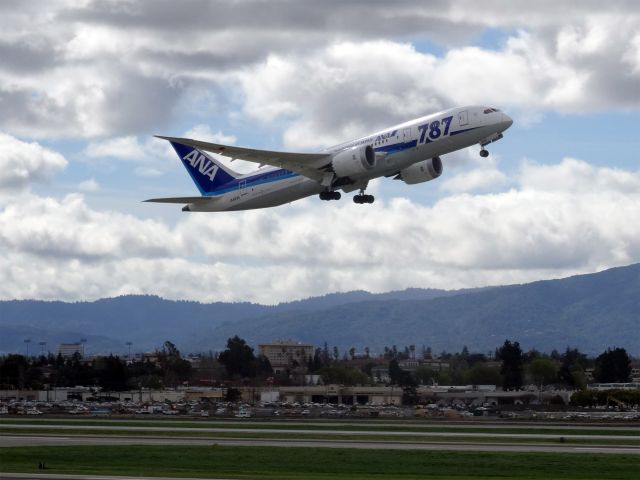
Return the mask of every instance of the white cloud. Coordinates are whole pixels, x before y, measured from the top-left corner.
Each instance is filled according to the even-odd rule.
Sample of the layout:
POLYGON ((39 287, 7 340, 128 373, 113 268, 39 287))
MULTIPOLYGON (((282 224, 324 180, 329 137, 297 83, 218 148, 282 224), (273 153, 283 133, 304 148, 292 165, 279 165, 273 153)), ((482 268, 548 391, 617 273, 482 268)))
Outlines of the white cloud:
POLYGON ((484 191, 494 191, 502 187, 508 183, 508 177, 494 166, 489 165, 485 168, 478 168, 458 174, 454 176, 448 177, 442 181, 441 189, 450 193, 479 192, 484 191))
POLYGON ((184 133, 184 138, 192 138, 204 141, 229 145, 236 144, 237 138, 233 135, 228 135, 219 130, 214 133, 209 125, 199 124, 193 127, 184 133))
MULTIPOLYGON (((19 192, 0 200, 0 297, 76 299, 136 292, 156 293, 173 298, 275 301, 331 291, 361 288, 377 291, 410 286, 458 287, 524 281, 598 269, 640 260, 638 241, 638 173, 594 166, 568 157, 554 166, 525 162, 516 176, 508 177, 496 163, 472 161, 463 154, 448 156, 444 176, 431 185, 451 194, 429 207, 398 198, 366 206, 305 201, 273 210, 185 216, 172 225, 88 206, 81 195, 45 199, 24 192, 33 181, 47 181, 67 165, 63 155, 13 138, 91 139, 84 151, 90 170, 123 159, 138 176, 158 176, 181 168, 168 142, 149 138, 152 133, 194 126, 184 135, 222 143, 238 141, 214 123, 224 119, 246 133, 259 122, 258 134, 297 149, 309 149, 342 141, 414 115, 464 103, 493 103, 508 110, 520 125, 538 121, 549 111, 564 113, 640 109, 640 8, 637 2, 560 2, 487 1, 479 11, 471 0, 416 5, 415 1, 363 5, 361 1, 272 3, 260 1, 203 3, 195 17, 177 2, 50 1, 44 9, 30 1, 0 4, 0 127, 10 135, 0 135, 0 189, 19 192), (426 54, 417 47, 423 41, 443 47, 443 54, 426 54), (477 45, 487 29, 501 37, 493 46, 477 45)), ((86 192, 98 186, 92 178, 76 186, 86 192)))
POLYGON ((121 137, 113 138, 102 141, 90 142, 85 150, 85 154, 90 158, 112 157, 116 158, 132 160, 140 160, 145 158, 146 154, 143 146, 139 144, 138 139, 134 136, 121 137))
POLYGON ((100 187, 98 183, 94 178, 90 178, 92 179, 85 180, 79 183, 78 185, 78 189, 82 191, 89 192, 93 192, 98 191, 100 187))
POLYGON ((586 193, 602 191, 615 191, 620 193, 633 195, 640 192, 640 173, 606 167, 596 168, 583 161, 572 158, 564 158, 559 164, 543 165, 528 161, 524 163, 519 176, 519 181, 523 189, 536 191, 586 193))
POLYGON ((248 300, 269 303, 331 292, 358 289, 382 291, 413 286, 455 288, 528 281, 593 271, 640 261, 640 224, 635 221, 640 205, 639 172, 615 171, 568 159, 550 167, 525 162, 511 189, 497 194, 456 194, 424 207, 401 197, 365 206, 353 205, 348 198, 336 205, 309 199, 276 209, 210 214, 186 214, 173 227, 156 220, 141 220, 131 215, 90 209, 80 195, 70 195, 60 200, 40 198, 30 194, 7 198, 0 214, 0 244, 6 253, 0 261, 0 298, 92 298, 127 293, 155 293, 166 297, 205 300, 248 300), (561 189, 551 181, 558 175, 581 178, 584 187, 561 189))
POLYGON ((29 143, 21 141, 9 135, 0 132, 0 190, 19 190, 23 189, 33 182, 49 181, 53 175, 67 166, 67 162, 61 154, 45 148, 36 143, 29 143))
MULTIPOLYGON (((175 166, 179 165, 174 152, 168 141, 153 137, 143 141, 135 136, 125 136, 90 142, 84 150, 83 154, 93 161, 106 161, 113 159, 137 162, 139 165, 133 170, 136 175, 147 177, 161 176, 168 171, 175 171, 175 166)), ((235 136, 226 134, 219 130, 214 132, 207 124, 197 124, 184 133, 183 137, 226 144, 233 144, 237 141, 235 136)), ((255 170, 255 163, 238 161, 233 163, 232 167, 240 172, 255 170)), ((229 164, 229 160, 224 157, 216 156, 224 163, 229 164)))
POLYGON ((526 111, 588 111, 606 108, 635 109, 640 107, 637 30, 640 25, 639 5, 632 2, 582 2, 568 6, 550 2, 485 2, 481 12, 469 1, 424 6, 408 1, 363 6, 362 2, 300 2, 271 5, 263 1, 227 2, 199 6, 197 17, 184 15, 184 8, 171 2, 95 2, 49 1, 47 10, 13 3, 2 11, 0 101, 11 115, 0 116, 0 127, 13 134, 32 137, 96 138, 148 134, 152 129, 167 126, 179 111, 186 115, 231 114, 239 101, 248 115, 269 122, 276 118, 299 118, 284 135, 288 145, 308 146, 332 140, 339 133, 345 138, 380 120, 383 112, 392 117, 420 113, 452 103, 494 102, 526 111), (469 41, 486 29, 518 32, 492 49, 468 45, 469 41), (447 48, 442 58, 420 53, 399 39, 428 39, 447 48), (304 134, 310 128, 320 142, 305 145, 304 134), (367 125, 349 123, 356 112, 365 116, 367 125), (195 98, 207 98, 211 101, 189 103, 195 98), (244 88, 237 92, 239 78, 244 88))

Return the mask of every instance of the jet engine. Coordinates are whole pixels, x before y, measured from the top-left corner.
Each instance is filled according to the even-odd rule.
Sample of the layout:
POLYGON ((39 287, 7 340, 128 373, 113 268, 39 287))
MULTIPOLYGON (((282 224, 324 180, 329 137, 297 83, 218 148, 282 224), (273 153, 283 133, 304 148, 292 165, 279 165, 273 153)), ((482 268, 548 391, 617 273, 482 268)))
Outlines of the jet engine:
POLYGON ((331 166, 333 170, 338 177, 353 177, 357 178, 366 174, 376 166, 376 155, 371 145, 361 145, 352 147, 337 153, 333 156, 331 166))
POLYGON ((432 180, 440 176, 443 171, 443 166, 440 157, 436 157, 416 163, 400 171, 394 179, 399 179, 410 185, 416 184, 432 180))

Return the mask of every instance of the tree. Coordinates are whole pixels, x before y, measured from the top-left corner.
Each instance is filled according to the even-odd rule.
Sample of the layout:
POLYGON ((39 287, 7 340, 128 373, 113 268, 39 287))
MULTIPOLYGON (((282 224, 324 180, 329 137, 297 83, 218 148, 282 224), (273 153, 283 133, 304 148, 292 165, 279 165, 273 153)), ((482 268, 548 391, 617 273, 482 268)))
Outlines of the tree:
MULTIPOLYGON (((578 349, 572 349, 567 346, 565 353, 559 357, 562 361, 558 374, 560 381, 570 388, 580 388, 584 387, 585 381, 585 377, 584 370, 588 362, 586 355, 581 353, 578 349)), ((551 355, 551 359, 557 359, 558 353, 554 351, 551 355)))
POLYGON ((13 354, 6 356, 0 365, 0 382, 1 388, 23 389, 26 385, 27 375, 27 371, 29 367, 26 357, 22 355, 13 354))
POLYGON ((319 372, 325 384, 359 385, 368 384, 369 382, 369 377, 363 372, 360 369, 346 366, 329 366, 321 369, 319 372))
POLYGON ((388 367, 391 383, 396 384, 400 384, 404 372, 399 366, 398 362, 394 357, 389 363, 389 367, 388 367))
POLYGON ((409 372, 402 370, 399 365, 397 360, 395 358, 390 361, 389 366, 389 375, 391 383, 402 386, 415 386, 416 382, 409 372))
POLYGON ((329 348, 327 342, 325 341, 323 346, 322 355, 322 363, 324 364, 328 364, 330 360, 329 348))
POLYGON ((307 368, 309 373, 315 373, 323 367, 324 365, 329 363, 327 357, 326 359, 324 355, 324 351, 317 347, 315 350, 314 356, 309 358, 307 364, 307 368))
MULTIPOLYGON (((256 376, 263 378, 269 377, 273 375, 273 369, 271 364, 268 358, 263 355, 259 355, 256 359, 256 376)), ((311 357, 309 360, 311 361, 311 357)))
POLYGON ((501 383, 500 370, 496 367, 491 367, 482 363, 477 363, 466 372, 466 383, 473 385, 498 385, 501 383))
POLYGON ((533 382, 541 388, 544 385, 554 383, 557 378, 558 373, 558 369, 555 362, 547 358, 538 357, 533 359, 528 366, 528 371, 532 378, 533 382))
POLYGON ((235 388, 228 388, 225 395, 225 401, 230 402, 234 402, 238 401, 241 397, 241 391, 235 388))
POLYGON ((438 373, 430 367, 424 366, 419 366, 416 370, 415 374, 417 379, 421 384, 426 385, 430 385, 434 384, 434 382, 438 381, 438 373))
POLYGON ((175 386, 190 379, 192 370, 191 364, 186 360, 182 358, 180 353, 176 346, 171 341, 166 341, 164 344, 163 349, 158 355, 158 361, 160 365, 165 385, 170 386, 175 386))
POLYGON ((127 371, 125 363, 121 361, 119 357, 115 357, 111 355, 108 357, 102 357, 97 359, 94 363, 94 367, 96 371, 98 383, 104 391, 122 391, 127 389, 127 371))
POLYGON ((243 377, 255 377, 256 372, 255 357, 252 348, 248 346, 244 339, 240 339, 237 335, 227 340, 227 349, 220 353, 218 359, 225 367, 229 376, 232 377, 236 375, 243 377))
POLYGON ((515 389, 517 390, 521 388, 523 381, 523 354, 518 342, 511 343, 509 340, 505 340, 504 344, 497 352, 497 358, 502 361, 501 371, 500 372, 503 377, 503 388, 506 390, 515 389))
POLYGON ((622 383, 629 382, 631 371, 631 359, 624 348, 616 348, 612 350, 610 348, 597 357, 595 362, 594 377, 596 381, 605 383, 614 382, 618 382, 622 383))

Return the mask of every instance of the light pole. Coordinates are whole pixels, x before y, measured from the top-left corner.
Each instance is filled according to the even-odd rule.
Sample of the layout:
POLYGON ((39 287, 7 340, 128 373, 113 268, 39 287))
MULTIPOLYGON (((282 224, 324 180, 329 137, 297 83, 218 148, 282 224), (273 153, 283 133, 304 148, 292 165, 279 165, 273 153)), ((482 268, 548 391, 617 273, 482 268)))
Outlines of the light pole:
POLYGON ((131 341, 127 341, 126 344, 128 347, 128 357, 127 357, 129 362, 131 362, 131 349, 132 343, 131 341))
POLYGON ((24 342, 26 345, 26 356, 28 359, 29 355, 29 344, 31 343, 31 339, 25 339, 24 342))
POLYGON ((44 348, 47 342, 43 341, 40 341, 39 344, 41 348, 41 356, 44 356, 44 348))
POLYGON ((87 341, 87 339, 86 338, 82 338, 80 339, 82 354, 83 359, 85 356, 85 345, 87 341))

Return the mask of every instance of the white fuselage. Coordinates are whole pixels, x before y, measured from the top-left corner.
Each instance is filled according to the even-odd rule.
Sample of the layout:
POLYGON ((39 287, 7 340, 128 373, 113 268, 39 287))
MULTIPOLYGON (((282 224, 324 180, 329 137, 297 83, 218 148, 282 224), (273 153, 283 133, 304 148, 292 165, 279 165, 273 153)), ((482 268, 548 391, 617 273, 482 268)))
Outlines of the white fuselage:
MULTIPOLYGON (((376 165, 353 183, 335 188, 347 192, 366 187, 367 182, 375 178, 393 175, 418 162, 439 156, 477 144, 485 144, 494 140, 513 123, 505 113, 483 106, 467 106, 443 111, 412 120, 355 140, 334 146, 323 151, 329 156, 353 146, 371 145, 376 153, 376 165)), ((264 208, 285 204, 324 191, 328 188, 317 181, 296 173, 274 167, 265 167, 240 178, 237 190, 213 196, 207 201, 189 205, 189 211, 225 211, 264 208)))

